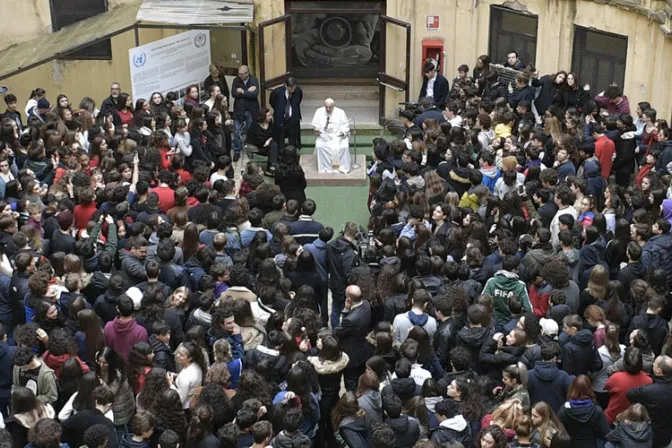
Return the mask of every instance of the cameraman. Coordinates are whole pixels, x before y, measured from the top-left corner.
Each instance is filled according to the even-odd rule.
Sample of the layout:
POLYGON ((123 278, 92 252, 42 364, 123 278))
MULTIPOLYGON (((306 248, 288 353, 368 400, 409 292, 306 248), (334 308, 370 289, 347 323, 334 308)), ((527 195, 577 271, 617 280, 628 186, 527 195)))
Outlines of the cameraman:
POLYGON ((344 230, 338 238, 328 244, 326 254, 328 269, 330 277, 329 284, 332 294, 332 303, 331 322, 332 328, 338 327, 340 320, 340 315, 344 307, 345 295, 345 291, 347 284, 347 280, 352 270, 357 264, 357 252, 356 237, 359 230, 355 222, 349 222, 344 225, 344 230))

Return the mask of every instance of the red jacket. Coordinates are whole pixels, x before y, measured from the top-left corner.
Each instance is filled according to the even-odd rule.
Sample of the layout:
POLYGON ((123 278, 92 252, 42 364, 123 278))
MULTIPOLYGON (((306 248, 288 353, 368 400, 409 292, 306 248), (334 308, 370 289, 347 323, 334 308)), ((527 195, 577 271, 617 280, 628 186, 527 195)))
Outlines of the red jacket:
POLYGON ((96 203, 92 201, 90 204, 80 204, 75 206, 73 214, 74 220, 74 224, 77 229, 85 229, 88 223, 97 210, 96 203))
POLYGON ((54 370, 55 374, 57 378, 60 376, 60 372, 63 365, 68 359, 72 358, 76 358, 82 369, 83 373, 89 373, 90 370, 87 364, 86 364, 77 356, 68 353, 66 354, 57 356, 53 355, 47 350, 43 355, 43 360, 47 366, 54 370))
POLYGON ((642 372, 635 375, 623 371, 615 373, 609 377, 605 384, 605 390, 610 393, 610 401, 605 413, 608 423, 611 424, 615 421, 618 414, 630 407, 631 404, 627 397, 626 393, 631 389, 641 386, 650 384, 654 381, 646 373, 642 372))
POLYGON ((169 187, 163 187, 159 186, 150 190, 150 192, 155 192, 159 197, 159 209, 165 214, 167 211, 175 206, 175 192, 169 187))
POLYGON ((550 293, 539 293, 538 289, 533 284, 529 290, 529 296, 530 302, 533 308, 534 315, 540 318, 542 317, 546 317, 549 306, 549 299, 550 293))
POLYGON ((595 155, 599 160, 601 168, 601 177, 607 180, 610 175, 613 164, 613 156, 615 153, 615 146, 614 141, 603 135, 597 139, 595 143, 595 155))

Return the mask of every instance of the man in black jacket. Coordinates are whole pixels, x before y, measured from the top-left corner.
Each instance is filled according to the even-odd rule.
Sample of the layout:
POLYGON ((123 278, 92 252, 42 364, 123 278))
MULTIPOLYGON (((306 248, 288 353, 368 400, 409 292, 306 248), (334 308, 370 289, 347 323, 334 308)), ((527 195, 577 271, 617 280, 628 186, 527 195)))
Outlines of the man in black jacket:
POLYGON ((354 241, 358 230, 356 223, 352 222, 348 222, 345 226, 343 233, 335 240, 327 244, 326 259, 330 277, 329 282, 329 287, 332 293, 332 301, 331 324, 333 329, 339 326, 340 315, 344 305, 345 295, 345 290, 348 278, 357 261, 356 246, 354 241))
POLYGON ((442 110, 447 100, 449 89, 449 84, 446 78, 438 73, 436 68, 433 63, 428 61, 424 64, 423 69, 424 77, 422 86, 419 97, 419 101, 423 98, 433 98, 434 104, 441 110, 442 110))
POLYGON ((96 424, 105 424, 109 429, 108 448, 118 448, 118 439, 113 422, 104 415, 111 410, 114 399, 114 394, 106 385, 102 385, 95 388, 92 395, 95 403, 95 409, 91 410, 82 410, 73 415, 62 423, 63 431, 62 438, 63 442, 67 443, 71 446, 75 447, 79 447, 83 445, 83 435, 85 430, 96 424))
POLYGON ((434 335, 434 341, 433 345, 438 359, 444 369, 448 371, 452 370, 450 365, 449 352, 454 347, 459 324, 452 316, 453 305, 454 301, 454 295, 464 295, 468 304, 468 298, 466 293, 461 287, 451 287, 446 291, 445 295, 439 296, 435 301, 436 318, 440 322, 434 335))
POLYGON ((235 129, 233 147, 234 145, 234 157, 233 161, 236 162, 240 159, 240 153, 242 146, 242 135, 244 129, 249 129, 253 121, 257 117, 259 110, 259 104, 258 100, 259 90, 259 83, 256 77, 252 76, 248 66, 243 65, 238 70, 238 76, 233 80, 231 92, 234 102, 233 114, 235 129))
POLYGON ((333 332, 340 340, 342 349, 349 357, 349 362, 344 371, 344 381, 346 390, 353 391, 357 390, 359 377, 365 370, 365 364, 371 353, 366 338, 371 320, 371 310, 370 303, 363 299, 361 289, 355 285, 350 285, 345 292, 345 302, 340 325, 334 328, 333 332))
POLYGON ((617 275, 617 280, 621 282, 626 289, 626 291, 630 291, 630 284, 637 279, 645 279, 647 274, 646 270, 643 265, 641 260, 642 252, 642 248, 636 242, 632 241, 628 245, 626 251, 628 262, 627 266, 620 269, 617 275))
POLYGON ((274 128, 274 139, 277 143, 280 150, 284 147, 285 139, 289 138, 289 144, 299 149, 301 148, 301 139, 300 124, 302 117, 300 108, 303 96, 302 89, 298 86, 294 77, 290 77, 285 81, 285 85, 277 88, 272 91, 269 98, 269 104, 273 108, 274 114, 273 124, 274 128))
POLYGON ((12 326, 7 326, 8 335, 13 335, 13 326, 25 322, 24 300, 29 292, 28 282, 30 277, 36 270, 35 258, 30 253, 22 253, 17 256, 15 260, 15 270, 10 282, 9 304, 3 304, 9 308, 0 308, 0 312, 4 314, 11 310, 13 314, 12 326))
POLYGON ((117 109, 117 99, 121 91, 121 85, 117 82, 113 82, 110 87, 110 96, 103 101, 100 108, 99 116, 104 117, 110 114, 113 114, 117 109))
POLYGON ((665 298, 655 295, 648 301, 646 310, 633 318, 626 336, 628 340, 633 330, 637 329, 645 332, 648 340, 653 351, 656 356, 661 354, 663 346, 667 337, 668 327, 667 323, 659 314, 663 309, 665 305, 665 298))
POLYGON ((470 352, 474 369, 479 374, 483 373, 479 357, 481 349, 485 342, 492 337, 493 331, 489 328, 482 326, 485 311, 482 305, 473 304, 467 309, 468 325, 460 330, 457 335, 456 344, 459 347, 463 347, 470 352))
POLYGON ((583 328, 583 320, 577 315, 568 315, 563 320, 563 330, 569 338, 562 348, 561 366, 564 371, 571 375, 587 375, 591 372, 597 372, 604 366, 601 358, 594 343, 593 336, 591 331, 583 328))
POLYGON ((654 380, 652 384, 631 389, 627 393, 628 400, 633 404, 640 403, 645 406, 651 419, 651 423, 654 435, 653 444, 654 448, 668 447, 672 439, 672 426, 670 422, 672 418, 672 358, 664 355, 656 358, 653 368, 654 380))

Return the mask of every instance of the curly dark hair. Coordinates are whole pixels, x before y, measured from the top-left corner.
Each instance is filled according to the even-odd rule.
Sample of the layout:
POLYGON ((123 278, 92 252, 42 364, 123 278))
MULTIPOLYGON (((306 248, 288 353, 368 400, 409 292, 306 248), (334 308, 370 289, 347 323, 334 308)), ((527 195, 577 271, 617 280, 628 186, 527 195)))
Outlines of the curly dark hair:
POLYGON ((37 337, 37 331, 40 327, 35 323, 30 323, 28 324, 22 324, 15 327, 14 332, 14 338, 18 346, 31 347, 36 346, 40 343, 37 337))
POLYGON ((568 266, 560 260, 552 260, 541 267, 540 275, 551 285, 552 289, 561 289, 569 285, 570 273, 568 266))
POLYGON ((157 403, 157 398, 170 387, 166 375, 166 370, 161 368, 155 367, 146 374, 143 390, 139 395, 137 400, 139 405, 146 410, 152 410, 152 412, 156 414, 153 409, 157 403))
MULTIPOLYGON (((178 392, 173 389, 166 389, 154 401, 154 405, 152 411, 157 420, 158 424, 166 428, 169 428, 177 433, 181 441, 185 441, 187 426, 187 421, 184 412, 181 399, 178 392)), ((145 389, 143 389, 143 393, 147 386, 145 383, 145 389)), ((165 375, 165 370, 161 369, 165 375)))
POLYGON ((202 388, 198 398, 197 405, 206 405, 213 409, 213 417, 212 424, 214 433, 226 423, 233 420, 235 416, 234 408, 232 403, 229 399, 224 390, 218 383, 209 383, 202 388))
POLYGON ((38 421, 35 426, 30 429, 28 435, 28 439, 32 447, 37 448, 60 448, 61 437, 62 433, 61 425, 56 420, 44 418, 38 421))
POLYGON ((97 424, 90 427, 84 431, 83 436, 83 441, 85 446, 93 448, 97 448, 101 446, 107 442, 109 437, 109 429, 106 425, 102 424, 97 424))
POLYGON ((142 341, 136 343, 129 353, 126 368, 126 376, 131 386, 134 390, 139 390, 139 379, 145 372, 145 368, 149 367, 153 367, 153 364, 149 357, 153 352, 151 346, 147 343, 142 341))
POLYGON ((372 307, 381 306, 383 301, 380 296, 376 291, 376 287, 375 280, 371 272, 371 269, 367 266, 360 266, 352 269, 351 273, 347 280, 349 285, 355 285, 359 286, 362 292, 362 298, 370 303, 372 307))
POLYGON ((244 370, 241 376, 236 395, 234 397, 234 404, 241 404, 251 398, 256 398, 260 400, 265 407, 269 408, 272 404, 272 396, 267 382, 263 381, 261 376, 254 371, 250 370, 244 370))
POLYGON ((56 328, 50 332, 47 348, 52 355, 56 356, 60 356, 68 354, 75 355, 77 351, 76 343, 73 338, 69 335, 65 329, 60 328, 56 328))
POLYGON ((524 313, 524 327, 523 329, 526 335, 527 343, 536 343, 538 337, 540 332, 539 318, 531 312, 524 313))
POLYGON ((476 440, 476 448, 482 448, 481 439, 487 434, 491 435, 495 442, 495 448, 506 448, 508 445, 507 438, 506 436, 500 427, 496 425, 493 425, 482 429, 478 434, 476 440))

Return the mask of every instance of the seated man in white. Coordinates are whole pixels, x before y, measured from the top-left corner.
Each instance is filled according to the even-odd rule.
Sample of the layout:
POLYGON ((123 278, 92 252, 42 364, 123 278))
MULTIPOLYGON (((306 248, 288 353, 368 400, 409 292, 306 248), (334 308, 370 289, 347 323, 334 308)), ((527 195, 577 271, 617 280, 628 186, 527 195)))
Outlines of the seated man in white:
POLYGON ((315 131, 319 133, 315 143, 315 153, 317 157, 318 169, 319 173, 349 173, 351 166, 351 162, 349 150, 349 124, 347 116, 343 110, 334 106, 334 101, 331 99, 325 99, 325 106, 316 110, 312 123, 315 131))

